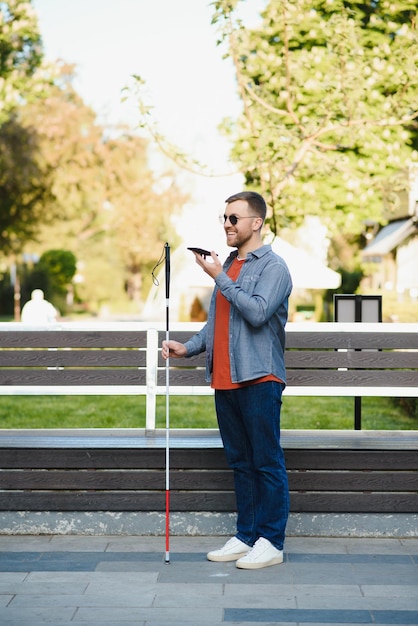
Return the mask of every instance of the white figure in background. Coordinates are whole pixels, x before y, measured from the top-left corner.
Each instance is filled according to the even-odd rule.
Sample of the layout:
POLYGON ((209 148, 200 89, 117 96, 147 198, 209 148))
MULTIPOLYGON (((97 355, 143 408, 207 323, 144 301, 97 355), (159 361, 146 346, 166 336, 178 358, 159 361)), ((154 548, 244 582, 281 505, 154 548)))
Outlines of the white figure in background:
POLYGON ((33 325, 41 325, 50 324, 56 322, 59 314, 56 308, 48 301, 44 299, 44 292, 40 289, 34 289, 31 294, 31 298, 23 307, 21 313, 21 322, 33 325))

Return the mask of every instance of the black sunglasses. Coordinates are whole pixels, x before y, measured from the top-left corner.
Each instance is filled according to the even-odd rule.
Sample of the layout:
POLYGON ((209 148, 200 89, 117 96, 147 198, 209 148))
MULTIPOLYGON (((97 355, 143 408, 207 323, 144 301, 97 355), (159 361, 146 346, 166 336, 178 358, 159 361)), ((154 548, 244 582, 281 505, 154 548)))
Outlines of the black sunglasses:
POLYGON ((224 215, 219 216, 219 219, 221 224, 225 224, 228 219, 229 219, 230 224, 234 226, 235 225, 237 224, 239 220, 251 218, 252 219, 256 219, 260 216, 238 216, 234 214, 228 216, 224 214, 224 215))

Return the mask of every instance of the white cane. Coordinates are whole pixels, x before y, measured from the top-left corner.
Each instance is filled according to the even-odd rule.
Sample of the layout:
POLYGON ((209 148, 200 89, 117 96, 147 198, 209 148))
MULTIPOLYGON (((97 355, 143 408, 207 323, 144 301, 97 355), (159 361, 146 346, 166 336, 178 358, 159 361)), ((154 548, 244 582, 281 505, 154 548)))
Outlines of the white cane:
MULTIPOLYGON (((166 360, 166 456, 166 462, 165 466, 166 474, 166 487, 165 491, 166 497, 166 514, 165 529, 166 539, 165 562, 167 565, 170 561, 170 442, 169 438, 170 422, 169 386, 169 357, 166 360)), ((166 300, 166 341, 169 342, 169 303, 170 281, 170 248, 168 242, 165 245, 165 278, 166 300)))

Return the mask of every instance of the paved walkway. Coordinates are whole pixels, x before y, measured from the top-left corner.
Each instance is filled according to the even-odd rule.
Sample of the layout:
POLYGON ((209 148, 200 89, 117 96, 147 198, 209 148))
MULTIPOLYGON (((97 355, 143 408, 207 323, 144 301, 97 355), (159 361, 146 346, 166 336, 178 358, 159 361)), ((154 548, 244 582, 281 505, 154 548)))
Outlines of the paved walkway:
POLYGON ((132 624, 139 626, 203 626, 317 625, 390 624, 405 625, 418 624, 418 539, 339 539, 289 537, 286 544, 285 563, 256 571, 238 570, 233 563, 211 563, 206 560, 206 552, 221 545, 225 539, 217 537, 172 537, 170 543, 170 564, 165 563, 165 539, 161 537, 106 536, 0 536, 0 626, 39 626, 45 624, 87 626, 122 626, 132 624))

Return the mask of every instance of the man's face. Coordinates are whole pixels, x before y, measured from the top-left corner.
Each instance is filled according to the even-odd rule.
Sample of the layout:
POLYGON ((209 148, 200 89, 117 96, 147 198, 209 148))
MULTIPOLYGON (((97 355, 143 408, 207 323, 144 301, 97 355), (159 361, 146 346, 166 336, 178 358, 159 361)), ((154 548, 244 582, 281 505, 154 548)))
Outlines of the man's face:
POLYGON ((227 205, 224 214, 227 218, 224 224, 224 230, 226 234, 226 241, 228 246, 238 248, 242 246, 251 239, 257 229, 258 231, 258 222, 255 220, 259 220, 249 208, 247 202, 243 200, 237 200, 228 204, 227 205), (234 222, 236 216, 237 220, 236 223, 232 224, 230 220, 231 215, 234 222))

